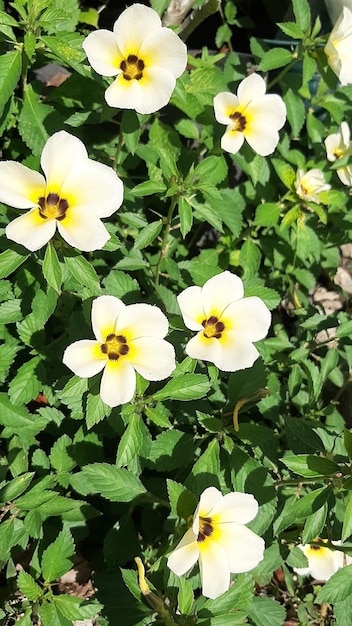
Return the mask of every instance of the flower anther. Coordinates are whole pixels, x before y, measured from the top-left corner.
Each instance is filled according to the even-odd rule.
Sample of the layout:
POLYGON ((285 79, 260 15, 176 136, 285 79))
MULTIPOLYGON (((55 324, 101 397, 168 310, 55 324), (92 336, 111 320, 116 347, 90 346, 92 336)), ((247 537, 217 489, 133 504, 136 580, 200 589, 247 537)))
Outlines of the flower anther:
POLYGON ((125 109, 133 109, 140 113, 148 114, 157 111, 168 103, 176 84, 176 79, 185 71, 187 60, 187 50, 185 45, 172 29, 163 27, 159 16, 153 9, 137 3, 127 8, 115 22, 112 32, 104 29, 90 33, 82 43, 89 62, 95 71, 104 76, 115 76, 115 79, 105 92, 105 99, 109 106, 125 109))
POLYGON ((100 296, 93 301, 92 310, 92 326, 96 340, 83 340, 77 341, 67 347, 63 356, 63 362, 77 375, 83 378, 88 378, 104 370, 100 387, 100 395, 104 403, 112 407, 129 402, 135 393, 137 372, 144 378, 151 381, 161 380, 169 376, 175 367, 175 354, 173 346, 164 339, 168 331, 168 323, 166 317, 158 307, 145 304, 126 305, 119 299, 112 296, 100 296))
POLYGON ((276 94, 266 94, 266 85, 264 79, 254 72, 241 82, 236 95, 229 92, 221 92, 214 99, 214 105, 215 117, 218 122, 227 126, 225 133, 221 140, 221 148, 235 155, 241 147, 245 139, 254 151, 262 156, 266 156, 274 151, 279 139, 278 131, 282 128, 286 119, 286 107, 281 97, 276 94))
POLYGON ((202 493, 196 510, 193 519, 192 527, 188 529, 181 541, 170 555, 168 559, 168 567, 176 574, 180 576, 186 573, 198 560, 202 582, 202 593, 209 598, 216 598, 228 589, 230 584, 230 574, 250 571, 262 560, 265 546, 263 539, 244 525, 256 517, 258 510, 258 503, 251 494, 232 492, 223 496, 219 490, 214 487, 209 487, 202 493))
POLYGON ((9 223, 6 228, 6 236, 10 239, 32 251, 38 250, 54 236, 56 228, 68 244, 84 251, 91 251, 102 248, 111 236, 100 219, 109 216, 120 207, 123 197, 123 184, 112 168, 89 159, 85 146, 79 139, 63 130, 49 138, 44 147, 41 158, 41 166, 45 176, 15 161, 4 161, 0 163, 0 201, 18 209, 30 209, 28 212, 9 223))
POLYGON ((198 332, 187 344, 185 349, 187 354, 192 358, 213 362, 221 371, 235 371, 251 367, 259 355, 258 349, 252 343, 266 337, 271 321, 271 314, 262 300, 255 296, 244 298, 244 290, 242 280, 230 272, 226 271, 209 279, 202 288, 197 286, 188 287, 176 297, 186 326, 190 329, 198 332))

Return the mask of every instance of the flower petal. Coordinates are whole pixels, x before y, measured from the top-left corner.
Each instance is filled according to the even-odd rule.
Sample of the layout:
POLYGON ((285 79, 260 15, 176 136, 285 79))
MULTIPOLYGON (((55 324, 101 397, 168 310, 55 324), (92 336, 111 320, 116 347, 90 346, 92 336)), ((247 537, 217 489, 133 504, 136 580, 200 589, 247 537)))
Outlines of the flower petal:
POLYGON ((114 25, 113 30, 118 46, 125 58, 130 54, 134 54, 138 56, 140 47, 142 43, 145 39, 147 34, 155 32, 160 33, 162 27, 161 20, 155 10, 138 3, 136 3, 124 10, 117 20, 114 25))
POLYGON ((203 492, 200 497, 199 504, 197 510, 199 515, 203 517, 210 517, 213 513, 217 506, 220 506, 224 498, 221 493, 217 488, 213 487, 207 487, 203 492))
POLYGON ((240 83, 237 91, 237 95, 240 102, 241 106, 245 106, 253 100, 261 97, 265 95, 266 91, 266 84, 264 79, 260 75, 256 73, 252 73, 243 80, 240 83))
POLYGON ((341 137, 340 133, 336 133, 332 134, 329 134, 324 141, 327 155, 327 159, 330 161, 335 161, 337 157, 336 152, 336 150, 340 149, 340 143, 341 137))
POLYGON ((74 198, 74 209, 79 208, 92 212, 99 217, 108 217, 121 206, 123 198, 123 183, 111 167, 89 159, 79 159, 73 166, 70 172, 67 176, 61 188, 62 196, 74 198))
POLYGON ((204 311, 207 317, 215 314, 219 319, 223 312, 230 303, 238 300, 243 297, 244 290, 242 280, 237 276, 228 271, 225 271, 209 279, 204 285, 202 289, 202 299, 204 311))
POLYGON ((186 327, 192 330, 198 330, 202 329, 202 321, 206 318, 202 302, 202 288, 198 286, 191 286, 182 291, 177 297, 177 301, 186 327))
POLYGON ((251 367, 258 357, 259 353, 255 346, 248 339, 239 332, 233 331, 223 332, 221 340, 217 340, 221 348, 216 359, 213 362, 220 370, 233 372, 251 367))
POLYGON ((139 80, 126 80, 121 73, 108 88, 105 93, 105 98, 108 105, 112 107, 116 107, 124 109, 135 109, 138 113, 147 114, 152 113, 157 111, 168 103, 176 84, 176 79, 172 73, 164 69, 157 69, 152 67, 143 69, 143 77, 139 80))
POLYGON ((117 332, 120 334, 125 335, 128 341, 143 337, 153 338, 155 337, 164 338, 168 331, 168 321, 165 315, 157 306, 141 303, 129 305, 122 311, 118 321, 117 332))
POLYGON ((163 339, 156 337, 141 337, 128 343, 130 350, 126 358, 141 376, 147 380, 154 381, 162 380, 168 377, 176 367, 175 358, 175 351, 173 346, 163 339))
POLYGON ((40 173, 36 172, 21 164, 14 161, 5 161, 0 163, 0 202, 19 209, 28 209, 38 205, 38 199, 45 194, 45 179, 40 173))
POLYGON ((139 50, 139 56, 144 62, 147 68, 153 67, 157 69, 163 69, 172 73, 175 78, 179 77, 186 68, 187 60, 187 48, 183 41, 170 28, 164 28, 147 34, 139 50))
POLYGON ((105 76, 116 76, 120 71, 120 64, 124 57, 118 47, 115 35, 110 30, 102 29, 90 33, 85 39, 82 46, 87 56, 89 62, 93 69, 99 74, 105 76))
POLYGON ((188 529, 184 536, 177 546, 175 550, 169 555, 167 563, 168 567, 179 577, 191 569, 198 559, 199 555, 199 551, 196 539, 192 529, 188 529))
POLYGON ((219 544, 211 540, 207 540, 198 544, 200 553, 199 560, 200 571, 202 580, 202 592, 204 596, 212 599, 216 598, 229 589, 230 583, 230 570, 226 552, 219 544))
POLYGON ((82 141, 65 131, 59 131, 51 136, 46 143, 43 150, 41 158, 41 166, 45 174, 47 183, 47 192, 60 192, 63 184, 66 178, 79 160, 84 160, 88 159, 87 151, 82 141))
POLYGON ((7 237, 13 241, 24 246, 30 251, 34 251, 38 250, 42 247, 54 236, 56 229, 56 220, 52 219, 48 219, 46 220, 40 217, 38 209, 35 208, 17 218, 8 224, 5 231, 7 237))
POLYGON ((231 154, 235 154, 239 151, 242 146, 244 142, 244 137, 243 132, 238 131, 233 129, 230 125, 221 139, 221 148, 231 154))
POLYGON ((215 533, 214 543, 216 541, 217 547, 222 547, 227 557, 230 570, 233 573, 240 573, 249 571, 258 565, 262 560, 264 555, 265 543, 263 539, 257 535, 251 530, 241 524, 233 523, 222 524, 219 528, 219 532, 215 533))
POLYGON ((110 407, 114 407, 131 401, 134 395, 136 386, 136 376, 134 368, 125 359, 121 358, 117 361, 107 360, 103 374, 100 387, 100 394, 102 401, 110 407))
POLYGON ((271 322, 271 314, 268 308, 260 298, 255 296, 250 296, 232 303, 224 310, 224 317, 229 318, 229 325, 231 329, 243 334, 246 338, 253 342, 261 340, 267 335, 271 322))
POLYGON ((93 340, 80 340, 69 345, 64 352, 63 359, 63 363, 77 375, 82 378, 88 378, 93 376, 100 372, 105 366, 107 359, 100 349, 100 343, 93 340))
POLYGON ((255 518, 258 512, 258 503, 252 494, 236 492, 231 492, 222 497, 220 501, 213 507, 211 514, 214 519, 214 523, 218 524, 222 524, 230 522, 235 522, 239 524, 246 524, 255 518))
POLYGON ((110 235, 106 228, 99 218, 94 213, 90 213, 88 209, 80 208, 71 208, 66 214, 65 218, 61 221, 57 222, 58 229, 61 236, 72 246, 83 251, 91 251, 101 249, 109 239, 110 235))
POLYGON ((230 92, 222 92, 216 95, 213 102, 215 118, 219 123, 227 126, 231 121, 230 116, 235 112, 239 105, 239 101, 236 95, 235 95, 230 92))
POLYGON ((192 337, 185 347, 185 351, 187 355, 191 358, 200 360, 209 361, 215 364, 221 361, 221 347, 219 341, 215 338, 205 338, 201 330, 196 336, 192 337))
POLYGON ((112 333, 115 333, 116 323, 121 313, 127 306, 119 299, 113 296, 107 295, 97 297, 93 302, 91 314, 93 332, 96 338, 99 342, 104 343, 107 336, 112 333))

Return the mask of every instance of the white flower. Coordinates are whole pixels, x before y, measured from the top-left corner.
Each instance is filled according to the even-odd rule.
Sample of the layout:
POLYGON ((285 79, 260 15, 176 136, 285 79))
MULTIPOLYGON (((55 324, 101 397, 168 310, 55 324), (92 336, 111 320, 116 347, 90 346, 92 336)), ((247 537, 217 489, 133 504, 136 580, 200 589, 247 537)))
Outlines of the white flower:
POLYGON ((152 9, 140 4, 134 4, 123 12, 114 24, 113 32, 104 29, 93 32, 82 42, 89 61, 95 71, 104 76, 117 76, 104 94, 108 106, 135 110, 140 113, 151 113, 157 111, 168 103, 176 84, 176 79, 184 72, 187 61, 187 48, 178 36, 170 29, 163 27, 158 14, 152 9))
POLYGON ((286 108, 281 96, 274 94, 266 94, 266 85, 264 79, 255 72, 244 79, 238 87, 237 96, 229 92, 219 93, 214 99, 214 105, 215 117, 218 122, 228 126, 221 140, 221 148, 235 155, 241 147, 245 139, 256 153, 262 156, 267 156, 273 152, 279 140, 278 132, 284 125, 286 118, 286 108))
MULTIPOLYGON (((302 568, 294 568, 294 571, 299 574, 305 576, 310 575, 315 579, 321 581, 327 581, 334 573, 345 565, 348 565, 352 563, 352 557, 345 556, 343 552, 314 544, 297 545, 306 556, 308 561, 308 567, 302 568)), ((333 545, 340 545, 342 541, 333 541, 333 545)))
POLYGON ((41 158, 41 166, 45 176, 19 163, 12 161, 0 162, 0 202, 19 209, 31 209, 27 213, 17 218, 6 227, 6 236, 10 239, 32 251, 38 250, 53 237, 57 228, 62 237, 72 246, 84 251, 90 251, 102 248, 110 237, 100 218, 109 216, 120 207, 123 197, 123 184, 112 168, 89 159, 85 146, 79 139, 64 131, 60 131, 54 134, 45 144, 41 158))
POLYGON ((227 590, 230 585, 230 573, 239 573, 246 572, 254 568, 262 560, 265 547, 264 540, 244 525, 254 519, 258 511, 258 504, 253 495, 244 493, 232 492, 222 496, 221 492, 214 487, 209 487, 202 494, 197 508, 195 512, 192 526, 186 533, 174 551, 170 554, 167 564, 172 571, 179 576, 184 575, 199 559, 199 564, 202 581, 202 592, 205 597, 216 598, 227 590))
POLYGON ((96 340, 83 340, 75 342, 66 348, 62 360, 78 377, 89 378, 104 370, 100 388, 100 396, 104 403, 111 407, 129 402, 134 395, 136 384, 136 371, 144 378, 151 381, 163 380, 175 369, 175 355, 173 346, 164 339, 168 331, 168 320, 158 307, 147 304, 126 305, 118 298, 106 295, 96 298, 92 305, 92 327, 96 340))
MULTIPOLYGON (((326 151, 328 160, 333 162, 345 156, 352 155, 352 144, 350 141, 350 129, 347 122, 343 121, 340 126, 337 133, 334 133, 328 136, 325 140, 326 151)), ((342 183, 350 187, 352 186, 352 166, 347 166, 335 170, 342 183)))
POLYGON ((352 38, 352 12, 345 6, 342 12, 331 32, 324 49, 326 54, 329 66, 338 77, 342 85, 347 85, 352 83, 352 67, 351 60, 352 38))
POLYGON ((294 185, 295 185, 297 195, 302 199, 320 204, 319 193, 330 190, 331 186, 326 183, 322 171, 319 169, 315 168, 305 172, 298 168, 296 178, 294 185))
POLYGON ((203 287, 193 286, 186 288, 177 298, 185 324, 190 329, 199 332, 186 344, 186 352, 191 358, 204 360, 213 362, 221 371, 235 371, 251 367, 260 354, 252 343, 266 337, 271 321, 271 315, 268 309, 261 299, 255 296, 243 298, 244 290, 242 280, 237 276, 226 271, 213 277, 206 282, 203 287))

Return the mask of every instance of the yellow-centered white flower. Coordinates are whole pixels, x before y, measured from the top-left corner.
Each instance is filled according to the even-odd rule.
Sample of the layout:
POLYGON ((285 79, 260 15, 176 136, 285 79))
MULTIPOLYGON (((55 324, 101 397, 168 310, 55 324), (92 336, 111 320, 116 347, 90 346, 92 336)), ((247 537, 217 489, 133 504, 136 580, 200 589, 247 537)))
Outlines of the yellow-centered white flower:
POLYGON ((321 170, 317 168, 314 168, 305 172, 299 168, 297 171, 295 183, 294 183, 297 195, 302 199, 308 202, 311 201, 320 204, 319 193, 330 190, 331 186, 325 182, 324 176, 321 170))
POLYGON ((117 76, 104 94, 108 106, 124 109, 134 109, 138 112, 147 114, 157 111, 168 103, 176 84, 176 80, 185 70, 187 62, 187 48, 174 31, 162 26, 160 18, 154 10, 141 4, 134 4, 125 10, 116 21, 112 32, 104 29, 90 33, 84 41, 83 46, 89 62, 95 71, 104 76, 117 76))
MULTIPOLYGON (((308 559, 308 567, 302 568, 294 568, 295 572, 301 575, 306 576, 310 575, 317 580, 326 582, 335 572, 343 567, 352 563, 352 558, 344 554, 344 552, 337 550, 333 550, 327 547, 317 545, 318 544, 300 544, 299 547, 308 559)), ((341 541, 333 541, 333 545, 340 545, 341 541)))
POLYGON ((338 77, 342 85, 347 85, 352 83, 352 67, 351 60, 352 38, 352 12, 345 6, 330 34, 324 49, 330 67, 338 77))
POLYGON ((126 306, 120 299, 113 296, 104 295, 93 300, 91 317, 93 332, 97 340, 80 340, 68 346, 63 354, 63 363, 81 378, 89 378, 103 370, 100 388, 100 396, 104 403, 111 407, 130 402, 135 392, 137 371, 145 380, 156 381, 167 378, 175 368, 175 354, 173 346, 164 339, 168 331, 168 320, 158 307, 141 303, 126 306))
POLYGON ((219 123, 228 126, 221 140, 221 147, 226 151, 233 154, 237 153, 241 147, 245 139, 254 151, 261 156, 267 156, 274 151, 279 141, 279 131, 285 123, 286 117, 286 107, 281 97, 276 94, 266 94, 266 84, 263 78, 254 72, 244 79, 239 85, 237 95, 227 92, 221 92, 214 99, 215 118, 219 123))
MULTIPOLYGON (((343 121, 338 129, 337 133, 330 134, 325 140, 326 153, 329 161, 333 162, 343 157, 352 155, 352 144, 350 140, 350 129, 347 122, 343 121)), ((337 175, 343 184, 350 187, 352 186, 352 166, 346 166, 336 170, 337 175)))
POLYGON ((264 540, 249 529, 245 525, 256 517, 258 510, 258 504, 253 495, 244 493, 232 492, 223 496, 219 490, 214 487, 209 487, 201 495, 199 503, 194 515, 192 527, 188 530, 174 551, 169 556, 167 565, 178 576, 185 574, 198 560, 202 582, 202 592, 204 596, 214 599, 229 589, 230 583, 230 574, 250 571, 262 560, 265 547, 264 540))
POLYGON ((187 354, 192 358, 213 362, 222 371, 235 371, 251 367, 259 355, 258 350, 252 343, 266 337, 271 321, 271 314, 267 307, 259 297, 253 296, 244 298, 244 291, 242 279, 228 271, 224 271, 208 280, 203 287, 193 286, 186 288, 177 298, 185 325, 190 329, 199 332, 187 344, 185 349, 187 354))
POLYGON ((99 218, 108 217, 121 206, 123 198, 123 184, 112 168, 89 159, 85 146, 79 139, 64 131, 59 131, 49 138, 44 147, 41 157, 41 166, 45 176, 15 161, 5 161, 0 163, 0 202, 19 209, 31 209, 26 213, 10 222, 6 228, 6 236, 10 239, 32 251, 36 251, 46 244, 54 235, 57 228, 61 236, 72 246, 84 251, 91 251, 102 248, 111 236, 99 218))

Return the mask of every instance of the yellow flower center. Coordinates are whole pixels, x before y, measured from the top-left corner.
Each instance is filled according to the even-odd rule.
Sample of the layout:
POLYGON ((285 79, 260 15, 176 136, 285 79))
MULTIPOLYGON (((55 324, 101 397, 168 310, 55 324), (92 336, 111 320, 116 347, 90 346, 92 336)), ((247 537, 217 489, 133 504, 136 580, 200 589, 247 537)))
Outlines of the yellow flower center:
POLYGON ((212 315, 207 319, 202 320, 202 326, 204 327, 203 334, 206 339, 212 338, 221 339, 222 333, 225 329, 225 324, 219 320, 216 316, 212 315))
POLYGON ((206 539, 206 538, 211 536, 213 534, 214 530, 212 519, 211 517, 205 517, 199 516, 199 530, 197 538, 197 542, 199 543, 203 543, 206 539))
POLYGON ((129 351, 129 347, 127 343, 126 337, 122 335, 115 335, 113 332, 107 335, 104 343, 100 347, 102 353, 106 355, 109 360, 116 361, 122 356, 126 356, 129 351))
POLYGON ((343 150, 342 150, 338 148, 337 148, 333 151, 333 155, 338 159, 344 156, 343 150))
POLYGON ((46 197, 42 196, 38 199, 38 208, 40 217, 44 219, 56 219, 59 221, 63 220, 69 207, 69 203, 65 198, 61 198, 57 193, 49 193, 46 197))
POLYGON ((231 120, 233 125, 231 130, 234 131, 243 132, 245 129, 247 123, 247 119, 246 118, 243 114, 238 111, 236 111, 229 116, 231 120))
POLYGON ((121 61, 120 65, 120 69, 121 69, 123 73, 123 77, 126 81, 135 80, 140 80, 143 76, 143 72, 145 65, 144 61, 136 56, 138 55, 130 54, 126 59, 121 61))

